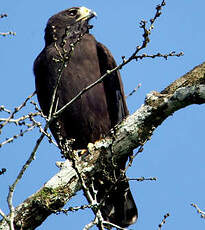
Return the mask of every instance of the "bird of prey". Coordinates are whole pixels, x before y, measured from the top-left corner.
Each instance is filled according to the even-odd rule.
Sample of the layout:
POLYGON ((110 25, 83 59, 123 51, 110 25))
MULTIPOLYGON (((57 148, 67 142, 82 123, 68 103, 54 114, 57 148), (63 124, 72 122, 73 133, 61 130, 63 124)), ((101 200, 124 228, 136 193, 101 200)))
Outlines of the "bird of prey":
MULTIPOLYGON (((102 44, 96 41, 94 37, 88 32, 92 27, 89 23, 90 19, 97 15, 85 7, 72 7, 56 14, 49 19, 45 31, 45 47, 35 60, 34 65, 34 70, 37 96, 40 105, 44 114, 49 116, 52 104, 52 112, 58 110, 64 106, 80 92, 80 91, 94 82, 107 71, 116 67, 116 63, 110 51, 102 44), (55 98, 54 102, 51 101, 56 90, 55 98)), ((119 71, 115 71, 104 79, 104 81, 87 91, 73 103, 56 119, 52 123, 49 127, 60 148, 68 139, 74 139, 72 146, 73 149, 86 149, 89 142, 93 143, 108 133, 110 129, 123 120, 128 114, 123 87, 119 71)), ((123 180, 116 184, 107 196, 106 192, 111 186, 113 182, 106 180, 105 176, 97 175, 94 184, 95 188, 98 192, 97 197, 98 202, 101 203, 100 210, 105 221, 108 221, 122 227, 128 226, 134 223, 137 219, 138 213, 127 180, 123 180)), ((117 162, 117 169, 113 169, 118 177, 120 170, 125 168, 126 159, 117 162)))

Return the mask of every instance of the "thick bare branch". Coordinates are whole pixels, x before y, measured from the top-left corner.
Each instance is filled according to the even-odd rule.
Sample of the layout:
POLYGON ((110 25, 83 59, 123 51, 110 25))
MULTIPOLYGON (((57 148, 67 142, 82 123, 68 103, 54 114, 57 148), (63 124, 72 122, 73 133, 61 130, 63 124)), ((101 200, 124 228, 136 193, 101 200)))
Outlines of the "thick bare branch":
MULTIPOLYGON (((142 145, 147 140, 150 138, 154 130, 169 116, 178 110, 192 104, 200 104, 205 103, 205 63, 203 63, 173 83, 160 93, 154 91, 148 94, 143 105, 132 115, 128 117, 121 123, 116 126, 114 131, 109 134, 106 138, 96 142, 95 144, 88 144, 89 153, 79 157, 76 153, 78 168, 79 172, 86 176, 86 183, 90 183, 89 178, 102 168, 102 159, 119 158, 132 152, 132 150, 142 145)), ((15 221, 15 229, 34 229, 38 226, 52 213, 62 208, 75 193, 81 189, 81 184, 75 170, 71 166, 67 160, 63 165, 59 173, 52 178, 37 192, 31 196, 15 209, 14 217, 15 221)), ((5 220, 0 223, 0 229, 9 229, 5 220)))

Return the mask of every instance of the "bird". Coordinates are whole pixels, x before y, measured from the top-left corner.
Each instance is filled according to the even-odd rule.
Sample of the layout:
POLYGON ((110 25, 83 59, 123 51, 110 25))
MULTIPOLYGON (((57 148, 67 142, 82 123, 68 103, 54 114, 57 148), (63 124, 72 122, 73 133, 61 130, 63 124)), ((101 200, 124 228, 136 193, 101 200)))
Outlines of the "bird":
MULTIPOLYGON (((96 17, 96 13, 82 5, 81 7, 73 7, 62 11, 49 18, 45 30, 45 46, 34 62, 34 69, 36 91, 38 100, 43 113, 48 117, 54 112, 59 110, 64 106, 86 87, 93 83, 109 70, 116 68, 116 63, 110 51, 104 45, 97 41, 90 31, 93 27, 89 22, 91 18, 96 17)), ((103 81, 84 93, 64 110, 60 116, 53 120, 49 127, 60 148, 63 149, 63 146, 70 141, 73 150, 86 149, 89 143, 93 143, 103 137, 129 114, 121 78, 119 71, 117 70, 106 76, 103 81)), ((100 204, 100 210, 104 220, 122 227, 126 227, 134 223, 138 217, 138 212, 126 178, 115 184, 109 192, 113 182, 100 174, 95 176, 94 186, 97 191, 97 200, 100 204), (109 194, 105 195, 108 190, 109 194)), ((120 171, 125 169, 127 159, 121 159, 111 173, 119 177, 120 171)))

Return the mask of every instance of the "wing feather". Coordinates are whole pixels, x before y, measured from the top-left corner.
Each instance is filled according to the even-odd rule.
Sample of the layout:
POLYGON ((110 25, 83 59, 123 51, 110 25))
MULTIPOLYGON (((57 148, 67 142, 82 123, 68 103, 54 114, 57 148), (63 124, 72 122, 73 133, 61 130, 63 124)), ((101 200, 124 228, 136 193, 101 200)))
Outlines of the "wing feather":
MULTIPOLYGON (((116 71, 106 77, 104 81, 104 88, 105 90, 108 107, 109 114, 110 116, 112 127, 118 123, 122 121, 122 119, 128 115, 129 114, 126 103, 123 86, 121 78, 120 73, 119 71, 116 71)), ((108 70, 110 70, 116 67, 116 63, 112 55, 108 49, 102 44, 98 42, 97 43, 97 52, 99 61, 100 69, 102 76, 108 70)))

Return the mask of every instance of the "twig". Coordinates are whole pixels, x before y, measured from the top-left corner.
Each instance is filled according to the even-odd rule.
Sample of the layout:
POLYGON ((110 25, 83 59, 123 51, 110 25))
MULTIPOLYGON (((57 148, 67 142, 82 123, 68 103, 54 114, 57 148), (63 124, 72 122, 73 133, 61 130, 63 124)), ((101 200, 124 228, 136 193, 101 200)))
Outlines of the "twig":
POLYGON ((42 134, 37 141, 31 154, 30 155, 30 156, 26 162, 23 166, 18 175, 16 179, 12 185, 10 186, 9 187, 9 192, 7 198, 7 200, 10 212, 10 229, 13 230, 15 229, 13 228, 12 228, 14 221, 14 208, 12 204, 13 195, 15 188, 17 184, 20 180, 22 177, 24 173, 31 163, 35 158, 35 155, 38 148, 45 135, 46 134, 42 134))
POLYGON ((191 206, 195 208, 197 211, 197 213, 201 214, 201 216, 200 214, 201 218, 205 219, 205 212, 200 209, 196 204, 192 203, 191 206))
MULTIPOLYGON (((23 166, 14 182, 9 188, 9 192, 7 198, 7 202, 9 207, 10 213, 10 223, 11 221, 10 229, 13 230, 15 229, 11 226, 13 226, 14 218, 14 208, 12 204, 12 201, 15 188, 17 184, 21 179, 26 170, 34 159, 35 159, 36 152, 39 146, 45 135, 45 133, 42 133, 41 135, 36 142, 36 143, 28 159, 24 165, 23 166)), ((23 104, 19 107, 17 107, 21 109, 24 105, 25 107, 26 102, 35 94, 35 92, 30 96, 29 96, 23 104)), ((48 125, 47 123, 44 129, 46 131, 48 129, 48 125)))
POLYGON ((6 112, 10 114, 12 112, 10 110, 6 109, 4 105, 1 105, 0 108, 0 113, 2 111, 6 112))
POLYGON ((95 219, 84 227, 83 230, 88 230, 95 226, 96 224, 97 226, 97 218, 95 218, 95 219))
POLYGON ((35 101, 31 100, 30 103, 30 104, 34 105, 35 110, 39 113, 39 115, 45 119, 46 119, 46 117, 43 113, 41 109, 40 109, 35 101))
MULTIPOLYGON (((115 228, 119 230, 128 230, 125 228, 123 228, 117 225, 107 221, 103 221, 103 224, 106 225, 107 225, 108 229, 115 228)), ((98 222, 96 217, 95 219, 84 227, 83 230, 88 230, 95 226, 95 224, 96 226, 98 222)))
POLYGON ((130 166, 131 168, 134 159, 139 153, 143 152, 144 148, 145 147, 143 147, 145 143, 146 143, 148 139, 147 139, 144 141, 145 142, 140 145, 142 146, 139 146, 138 150, 134 155, 130 155, 129 157, 129 161, 127 167, 125 169, 125 173, 127 171, 130 166))
POLYGON ((16 32, 10 31, 8 32, 0 32, 0 35, 5 37, 6 36, 11 35, 15 36, 16 34, 16 32))
POLYGON ((13 118, 15 114, 21 110, 25 105, 26 107, 26 104, 30 98, 32 98, 35 94, 37 92, 33 92, 30 96, 28 96, 22 104, 18 107, 16 107, 9 117, 4 123, 0 125, 0 132, 1 134, 1 129, 13 118))
POLYGON ((0 209, 0 215, 5 219, 8 224, 9 225, 10 225, 10 221, 9 217, 7 217, 5 213, 0 209))
POLYGON ((48 133, 46 129, 45 131, 42 127, 42 124, 41 123, 36 121, 32 115, 30 118, 30 119, 32 122, 32 124, 39 128, 40 133, 46 134, 45 135, 48 139, 49 143, 51 143, 55 145, 57 148, 58 146, 58 145, 53 139, 51 135, 51 134, 48 133))
POLYGON ((26 125, 24 126, 30 127, 31 125, 32 124, 27 124, 24 122, 26 119, 30 119, 31 117, 35 117, 40 115, 41 117, 41 113, 39 112, 35 112, 37 113, 30 113, 21 117, 20 117, 16 119, 9 119, 9 120, 8 122, 8 118, 0 118, 0 122, 3 122, 12 123, 19 126, 26 125))
POLYGON ((37 126, 35 125, 32 126, 23 131, 21 130, 19 134, 17 134, 10 138, 8 138, 4 141, 1 143, 0 144, 0 148, 4 145, 8 143, 11 143, 12 142, 19 137, 23 137, 24 134, 32 130, 37 126))
POLYGON ((152 58, 161 57, 167 60, 169 56, 170 57, 175 57, 173 56, 178 57, 183 56, 184 54, 183 52, 177 53, 175 51, 171 51, 171 52, 167 54, 163 54, 159 53, 151 55, 147 54, 145 54, 145 53, 141 55, 137 55, 135 56, 135 60, 138 61, 138 59, 148 58, 152 58))
POLYGON ((127 178, 128 181, 136 181, 140 182, 145 181, 155 181, 158 179, 155 177, 148 178, 142 177, 140 178, 127 178))
POLYGON ((136 92, 137 92, 140 87, 141 87, 141 83, 139 83, 136 88, 134 88, 127 96, 126 94, 126 99, 131 96, 136 92))
POLYGON ((161 223, 160 224, 159 223, 158 230, 161 230, 162 226, 166 223, 166 219, 171 215, 168 213, 165 215, 164 216, 164 217, 161 223))
POLYGON ((92 182, 91 187, 93 191, 94 196, 92 198, 92 196, 87 186, 86 185, 85 181, 82 174, 80 172, 78 168, 77 163, 75 159, 72 160, 73 166, 78 176, 81 183, 84 194, 86 198, 91 206, 91 208, 95 215, 95 219, 92 223, 96 222, 95 223, 99 228, 100 230, 104 230, 103 221, 104 221, 100 210, 98 206, 98 208, 95 207, 98 205, 97 198, 97 191, 95 191, 93 183, 92 182))
POLYGON ((23 126, 23 125, 27 127, 27 129, 23 130, 21 129, 19 133, 19 134, 12 135, 14 136, 10 138, 6 138, 6 140, 1 143, 0 144, 0 148, 4 145, 12 142, 16 139, 20 137, 23 137, 24 134, 32 130, 34 129, 32 128, 38 127, 40 132, 45 134, 48 138, 49 143, 53 143, 54 145, 58 147, 58 146, 54 140, 52 138, 51 134, 50 134, 42 128, 42 124, 34 119, 34 117, 36 117, 40 115, 41 117, 45 118, 45 117, 40 110, 40 112, 32 113, 30 113, 19 118, 15 119, 4 118, 0 118, 0 122, 6 122, 10 124, 14 124, 19 126, 23 126), (32 122, 30 123, 26 123, 25 120, 28 119, 32 122))
POLYGON ((8 14, 4 13, 2 14, 0 14, 0 19, 3 18, 8 17, 8 14))
POLYGON ((123 228, 117 225, 107 221, 103 221, 103 224, 108 225, 111 227, 113 227, 117 229, 118 230, 128 230, 125 228, 123 228))
POLYGON ((68 212, 73 212, 86 209, 89 208, 93 208, 93 205, 89 204, 88 205, 84 205, 72 207, 70 207, 67 209, 63 209, 56 211, 55 210, 56 214, 57 214, 61 212, 67 215, 68 212))

